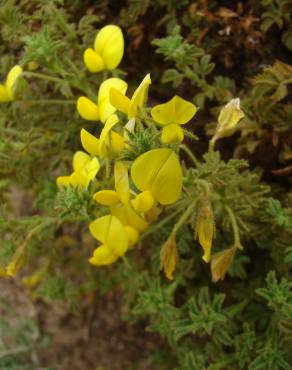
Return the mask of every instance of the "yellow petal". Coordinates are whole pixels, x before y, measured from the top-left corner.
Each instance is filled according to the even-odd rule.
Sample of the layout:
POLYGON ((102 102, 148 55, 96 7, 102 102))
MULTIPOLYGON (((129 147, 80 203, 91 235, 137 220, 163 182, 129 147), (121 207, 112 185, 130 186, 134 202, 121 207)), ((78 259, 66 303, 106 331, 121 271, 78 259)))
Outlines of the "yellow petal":
POLYGON ((163 104, 158 105, 152 108, 151 113, 154 120, 161 125, 165 125, 173 123, 176 124, 184 124, 191 120, 197 111, 197 107, 193 104, 189 102, 178 96, 174 96, 171 100, 163 104))
POLYGON ((95 249, 95 250, 92 257, 89 260, 90 263, 96 266, 108 265, 114 263, 119 257, 118 255, 114 254, 112 250, 107 246, 103 245, 102 245, 95 249))
POLYGON ((58 177, 57 177, 56 181, 57 185, 59 188, 64 187, 66 187, 70 185, 70 176, 60 176, 58 177))
POLYGON ((0 102, 8 102, 12 100, 12 99, 7 91, 6 87, 4 85, 0 84, 0 102))
POLYGON ((130 199, 130 192, 128 174, 128 170, 126 166, 121 162, 116 160, 114 168, 115 183, 115 187, 120 200, 123 204, 128 204, 130 199))
POLYGON ((128 241, 129 247, 133 247, 137 242, 139 238, 139 232, 134 228, 130 226, 125 226, 125 229, 127 233, 128 237, 128 241))
POLYGON ((74 171, 78 171, 83 169, 90 161, 90 156, 84 152, 82 151, 78 151, 74 154, 73 159, 73 167, 74 171))
POLYGON ((119 121, 117 115, 114 114, 108 118, 102 130, 100 135, 100 139, 99 150, 100 156, 105 156, 107 148, 106 149, 109 134, 111 130, 118 122, 119 121))
POLYGON ((118 203, 119 201, 119 197, 116 191, 110 190, 103 190, 96 192, 93 197, 95 201, 103 205, 108 206, 112 206, 118 203))
POLYGON ((144 231, 148 226, 148 223, 141 216, 136 213, 130 205, 116 205, 118 206, 113 206, 111 209, 112 214, 116 217, 121 221, 123 225, 127 226, 131 226, 140 232, 144 231))
POLYGON ((94 47, 97 53, 101 55, 107 69, 113 69, 117 67, 121 61, 124 51, 124 42, 123 35, 121 30, 118 26, 112 25, 107 25, 100 30, 97 35, 95 40, 94 47))
POLYGON ((171 234, 167 241, 165 242, 161 248, 160 253, 160 270, 164 270, 164 272, 167 278, 171 280, 173 279, 173 273, 175 269, 175 267, 178 261, 178 256, 176 244, 176 236, 175 234, 171 234))
POLYGON ((84 169, 80 171, 74 171, 70 176, 70 185, 76 187, 81 187, 85 189, 87 188, 89 181, 88 182, 88 177, 84 169))
POLYGON ((107 215, 99 218, 94 221, 90 223, 89 228, 91 233, 96 239, 110 248, 116 255, 121 256, 125 253, 128 247, 128 239, 127 234, 124 227, 120 221, 115 216, 111 215, 107 215))
POLYGON ((154 199, 150 191, 146 190, 136 196, 136 197, 132 202, 132 204, 134 208, 137 212, 143 212, 141 213, 147 212, 153 207, 154 203, 154 199))
POLYGON ((165 126, 164 126, 162 130, 161 137, 161 142, 164 144, 181 142, 184 138, 184 133, 182 128, 177 124, 169 124, 165 126))
POLYGON ((122 95, 125 95, 128 86, 126 82, 118 78, 110 78, 106 80, 100 85, 98 96, 98 103, 100 118, 101 121, 104 122, 114 113, 115 113, 116 109, 110 102, 110 88, 114 88, 119 91, 122 95))
POLYGON ((164 205, 173 203, 180 197, 182 186, 182 170, 178 159, 175 153, 171 149, 165 148, 161 148, 159 149, 155 149, 147 152, 138 157, 134 162, 131 168, 131 176, 134 183, 137 188, 142 191, 149 190, 158 202, 164 205))
POLYGON ((5 84, 7 91, 10 97, 13 98, 13 93, 15 86, 15 84, 20 75, 23 73, 23 68, 18 65, 16 65, 9 71, 5 84))
POLYGON ((97 105, 89 99, 88 98, 83 96, 83 97, 78 98, 77 103, 77 109, 81 117, 87 120, 91 121, 95 121, 99 120, 99 110, 97 105))
POLYGON ((93 155, 99 155, 99 139, 98 139, 93 135, 91 134, 86 130, 82 128, 80 133, 81 141, 83 148, 89 153, 93 155))
POLYGON ((95 157, 90 160, 90 162, 86 165, 85 169, 87 178, 87 185, 85 186, 88 186, 89 182, 93 180, 96 176, 100 168, 100 164, 97 158, 95 157))
POLYGON ((244 116, 244 114, 240 107, 240 98, 235 98, 237 99, 233 99, 221 109, 218 119, 217 136, 222 137, 231 135, 235 129, 237 124, 244 116))
POLYGON ((131 99, 131 100, 128 112, 128 118, 130 119, 138 115, 138 109, 140 109, 144 107, 146 103, 148 95, 148 89, 151 82, 150 74, 147 74, 142 81, 138 87, 135 91, 131 99))
POLYGON ((118 90, 115 88, 111 88, 110 91, 110 103, 119 111, 123 113, 128 114, 129 109, 130 105, 130 99, 124 95, 118 90))
POLYGON ((91 48, 89 48, 85 50, 83 57, 84 62, 89 71, 93 73, 99 72, 105 69, 105 64, 100 54, 99 54, 94 50, 91 48))
POLYGON ((111 131, 110 138, 110 142, 111 152, 112 150, 113 154, 118 155, 124 150, 125 146, 125 138, 119 134, 113 131, 111 131))

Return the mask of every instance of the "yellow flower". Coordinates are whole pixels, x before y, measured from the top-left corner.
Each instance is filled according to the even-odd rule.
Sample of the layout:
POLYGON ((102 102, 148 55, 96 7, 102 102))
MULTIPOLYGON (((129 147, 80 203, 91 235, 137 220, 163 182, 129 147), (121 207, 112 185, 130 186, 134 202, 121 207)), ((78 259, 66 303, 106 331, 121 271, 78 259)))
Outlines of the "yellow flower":
POLYGON ((222 108, 218 117, 218 123, 215 135, 212 140, 214 142, 219 138, 229 136, 233 134, 239 121, 244 117, 244 114, 240 107, 240 99, 238 98, 233 99, 222 108))
POLYGON ((147 98, 149 85, 151 84, 150 74, 147 74, 138 87, 135 91, 131 99, 122 94, 119 90, 114 87, 110 88, 110 103, 118 110, 126 114, 129 119, 136 117, 139 113, 139 109, 143 108, 146 102, 147 98))
POLYGON ((215 231, 214 217, 211 205, 207 197, 205 197, 202 202, 197 218, 195 229, 195 239, 199 238, 199 242, 202 247, 204 251, 203 260, 208 263, 210 261, 211 253, 212 242, 215 231))
POLYGON ((133 246, 138 240, 140 232, 145 230, 148 226, 148 223, 139 215, 133 209, 130 204, 130 191, 128 174, 128 170, 126 166, 120 161, 116 161, 114 169, 115 181, 115 191, 107 189, 101 190, 94 194, 94 200, 99 203, 106 206, 110 206, 112 215, 116 217, 124 226, 128 236, 129 242, 129 246, 133 246))
POLYGON ((130 199, 130 192, 128 174, 128 170, 126 166, 122 162, 116 161, 115 164, 114 169, 115 185, 116 191, 107 189, 99 191, 93 195, 94 200, 103 205, 108 206, 112 206, 117 204, 120 202, 124 204, 128 204, 130 199))
POLYGON ((84 62, 87 67, 89 71, 93 73, 98 72, 105 70, 111 70, 116 68, 119 64, 123 56, 124 50, 124 42, 123 35, 121 30, 118 26, 112 25, 107 25, 100 30, 97 35, 95 39, 94 45, 94 49, 90 48, 86 49, 84 53, 84 62))
POLYGON ((125 144, 125 140, 123 136, 113 131, 112 128, 119 122, 118 117, 114 114, 109 117, 106 122, 101 132, 99 140, 93 135, 83 128, 80 133, 81 142, 83 147, 86 151, 92 155, 98 155, 101 157, 108 156, 112 157, 118 155, 124 148, 125 144))
POLYGON ((190 121, 197 111, 197 107, 193 104, 185 100, 178 96, 175 96, 170 100, 164 104, 160 104, 152 108, 151 113, 153 119, 159 124, 163 126, 161 138, 162 143, 173 143, 182 141, 184 137, 184 133, 182 128, 179 126, 185 124, 190 121))
POLYGON ((97 266, 104 265, 108 265, 116 261, 119 257, 124 255, 128 248, 128 244, 129 244, 127 232, 122 224, 116 217, 111 215, 107 215, 99 218, 92 222, 89 227, 91 233, 102 245, 95 249, 93 256, 89 260, 90 263, 97 266))
POLYGON ((19 77, 23 72, 22 68, 18 65, 15 65, 9 72, 6 79, 5 84, 0 84, 0 102, 9 102, 13 100, 14 98, 14 91, 16 82, 19 77))
POLYGON ((100 120, 103 124, 117 109, 110 103, 109 94, 110 96, 110 89, 114 87, 118 91, 123 95, 125 95, 128 86, 126 82, 118 78, 109 78, 103 82, 100 86, 97 99, 97 104, 88 98, 84 96, 80 97, 77 101, 77 109, 81 117, 87 120, 92 121, 96 121, 100 120))
POLYGON ((91 181, 95 178, 100 168, 99 160, 95 157, 91 158, 87 153, 81 151, 77 151, 73 157, 73 173, 68 176, 62 176, 58 177, 56 181, 59 188, 60 187, 72 186, 76 187, 79 186, 86 189, 91 181))
POLYGON ((135 160, 131 168, 131 177, 136 187, 142 192, 149 191, 155 200, 164 205, 175 203, 181 194, 182 186, 182 170, 177 156, 173 150, 166 148, 159 148, 144 153, 135 160))

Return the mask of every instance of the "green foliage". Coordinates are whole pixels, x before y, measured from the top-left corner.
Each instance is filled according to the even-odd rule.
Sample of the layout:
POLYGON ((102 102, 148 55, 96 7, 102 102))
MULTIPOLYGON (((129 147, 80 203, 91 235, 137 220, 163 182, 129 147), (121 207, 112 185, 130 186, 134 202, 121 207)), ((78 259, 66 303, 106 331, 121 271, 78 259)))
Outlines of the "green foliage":
MULTIPOLYGON (((56 301, 69 303, 70 310, 78 311, 79 301, 98 291, 104 294, 119 289, 123 290, 126 320, 146 322, 147 330, 158 334, 161 342, 153 353, 153 368, 178 370, 291 369, 292 317, 291 267, 292 263, 292 195, 286 191, 291 184, 291 126, 292 114, 291 95, 292 69, 287 51, 292 49, 291 8, 289 0, 269 0, 245 2, 140 0, 124 2, 44 1, 0 1, 1 75, 3 80, 11 67, 19 62, 26 72, 17 87, 15 102, 0 105, 0 266, 2 271, 20 247, 24 248, 23 270, 19 271, 19 278, 30 276, 42 265, 47 268, 35 287, 30 288, 32 296, 52 304, 56 301), (114 266, 99 270, 88 264, 88 258, 96 243, 88 236, 88 224, 91 219, 104 214, 105 208, 94 205, 92 196, 96 190, 113 187, 113 180, 103 173, 101 182, 84 190, 71 187, 58 191, 54 181, 57 176, 70 173, 72 153, 80 149, 79 131, 83 127, 94 133, 101 129, 81 119, 76 112, 76 98, 85 95, 95 101, 99 85, 106 78, 102 74, 90 75, 83 64, 82 52, 93 43, 96 30, 107 23, 122 25, 127 42, 126 53, 122 66, 128 75, 129 90, 136 86, 141 77, 153 69, 150 106, 165 101, 176 94, 196 103, 200 108, 194 122, 187 126, 185 143, 190 146, 189 152, 183 143, 178 150, 184 162, 184 196, 176 205, 163 208, 163 217, 141 235, 141 243, 122 260, 114 266), (223 282, 212 283, 208 265, 201 261, 202 249, 193 234, 202 196, 207 192, 210 197, 216 228, 212 251, 219 252, 236 244, 239 248, 223 282), (245 118, 234 136, 222 140, 208 150, 208 138, 213 134, 220 107, 232 98, 241 96, 245 118), (175 234, 179 259, 173 281, 169 282, 159 275, 159 249, 192 203, 194 205, 184 224, 175 234), (37 70, 27 70, 30 62, 38 63, 37 70), (190 143, 189 137, 200 139, 190 143)), ((29 356, 40 335, 34 323, 21 323, 17 329, 1 318, 0 327, 0 368, 7 370, 19 368, 29 356), (9 332, 12 338, 8 345, 3 339, 3 332, 9 332), (23 347, 23 352, 14 352, 23 347)), ((127 147, 119 159, 131 162, 141 154, 156 147, 159 142, 159 131, 152 128, 144 129, 138 120, 136 133, 127 132, 127 147)), ((151 119, 146 109, 144 120, 151 128, 151 119)), ((112 76, 123 75, 118 69, 112 76)))

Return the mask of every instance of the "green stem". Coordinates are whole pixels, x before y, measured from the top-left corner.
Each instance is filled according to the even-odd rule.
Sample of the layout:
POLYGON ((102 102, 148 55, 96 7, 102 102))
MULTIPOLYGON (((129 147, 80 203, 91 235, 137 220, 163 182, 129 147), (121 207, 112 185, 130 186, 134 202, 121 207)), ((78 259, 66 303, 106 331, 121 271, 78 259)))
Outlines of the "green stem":
POLYGON ((197 168, 200 164, 200 163, 193 153, 185 144, 182 144, 178 147, 181 149, 187 154, 192 161, 197 168))
POLYGON ((197 184, 199 184, 204 188, 207 195, 209 194, 210 190, 210 184, 205 180, 199 179, 197 179, 195 180, 197 184))
POLYGON ((21 100, 18 102, 22 102, 30 104, 65 104, 63 105, 70 104, 76 104, 76 102, 75 100, 57 99, 41 99, 37 100, 21 100))
POLYGON ((44 80, 56 82, 63 82, 64 80, 60 78, 55 77, 40 73, 34 72, 24 72, 23 75, 27 77, 31 77, 44 80))
POLYGON ((176 234, 179 229, 187 220, 193 211, 196 205, 197 201, 197 199, 191 203, 187 209, 182 215, 178 221, 175 225, 172 231, 172 234, 176 234))
POLYGON ((233 231, 234 237, 234 246, 239 249, 242 250, 243 248, 240 241, 240 236, 237 222, 234 213, 230 207, 226 205, 225 208, 229 216, 231 223, 233 231))

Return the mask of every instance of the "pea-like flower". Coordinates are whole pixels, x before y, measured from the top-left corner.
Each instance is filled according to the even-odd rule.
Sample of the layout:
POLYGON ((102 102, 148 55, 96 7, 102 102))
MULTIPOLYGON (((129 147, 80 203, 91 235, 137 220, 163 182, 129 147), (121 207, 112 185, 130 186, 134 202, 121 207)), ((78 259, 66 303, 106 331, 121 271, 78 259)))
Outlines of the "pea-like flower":
POLYGON ((62 187, 71 186, 77 187, 79 186, 86 189, 91 181, 95 178, 100 168, 100 163, 96 157, 91 158, 89 155, 81 151, 77 151, 73 157, 73 173, 68 176, 62 176, 58 177, 56 181, 58 186, 58 187, 62 187))
POLYGON ((97 138, 86 130, 82 129, 80 133, 81 141, 83 148, 89 153, 93 155, 97 155, 101 157, 107 156, 114 157, 120 153, 124 148, 125 144, 124 142, 125 140, 123 136, 112 130, 115 125, 119 122, 118 117, 113 113, 107 120, 102 130, 99 138, 97 138))
POLYGON ((90 231, 94 238, 96 238, 102 245, 95 249, 93 256, 89 260, 90 263, 96 266, 112 264, 114 262, 120 257, 124 255, 128 248, 129 242, 127 233, 125 228, 119 220, 115 216, 111 215, 107 215, 99 218, 92 222, 89 226, 90 231))
POLYGON ((84 62, 89 71, 93 73, 99 72, 105 70, 111 70, 116 68, 120 63, 122 59, 124 51, 124 40, 123 35, 121 30, 118 26, 114 25, 107 25, 100 30, 97 35, 95 39, 94 45, 94 49, 90 48, 87 48, 84 53, 84 62))
POLYGON ((6 80, 4 84, 0 84, 0 102, 8 102, 13 101, 14 97, 14 91, 17 80, 23 72, 22 66, 16 65, 9 72, 7 76, 6 80))
POLYGON ((232 135, 236 129, 238 123, 244 116, 244 114, 240 107, 240 98, 235 98, 229 102, 222 108, 218 117, 218 123, 215 134, 211 141, 215 142, 219 138, 226 137, 232 135))
POLYGON ((115 185, 115 190, 107 189, 101 190, 94 194, 94 200, 99 203, 106 206, 110 206, 112 215, 118 218, 121 223, 125 226, 129 241, 129 247, 132 247, 138 240, 140 232, 144 231, 148 227, 148 223, 139 215, 133 209, 130 204, 130 191, 128 173, 127 167, 120 161, 116 161, 114 169, 115 185))
POLYGON ((153 202, 156 201, 163 205, 175 203, 181 195, 182 185, 182 169, 177 156, 174 151, 168 148, 161 148, 157 149, 154 149, 144 153, 135 160, 131 168, 131 177, 135 185, 144 195, 140 195, 146 198, 145 202, 151 202, 150 197, 153 196, 153 202))
POLYGON ((126 82, 118 78, 109 78, 103 82, 100 86, 97 99, 97 104, 88 98, 84 96, 78 98, 77 103, 77 109, 81 117, 87 120, 92 121, 96 121, 100 120, 103 124, 114 112, 115 114, 116 108, 110 103, 110 99, 109 97, 110 93, 110 89, 114 87, 118 91, 123 95, 125 95, 128 86, 126 82))
POLYGON ((184 132, 180 125, 183 125, 190 121, 197 112, 197 108, 193 103, 189 102, 178 96, 174 96, 172 99, 165 103, 156 106, 152 108, 151 113, 152 118, 160 125, 163 126, 161 137, 162 143, 172 143, 181 142, 184 137, 184 132))
POLYGON ((115 108, 121 112, 125 113, 129 119, 135 118, 139 114, 139 110, 145 106, 147 100, 148 94, 148 89, 151 82, 150 74, 147 74, 142 81, 138 87, 135 91, 131 99, 122 94, 119 90, 114 87, 110 88, 110 102, 115 108))

